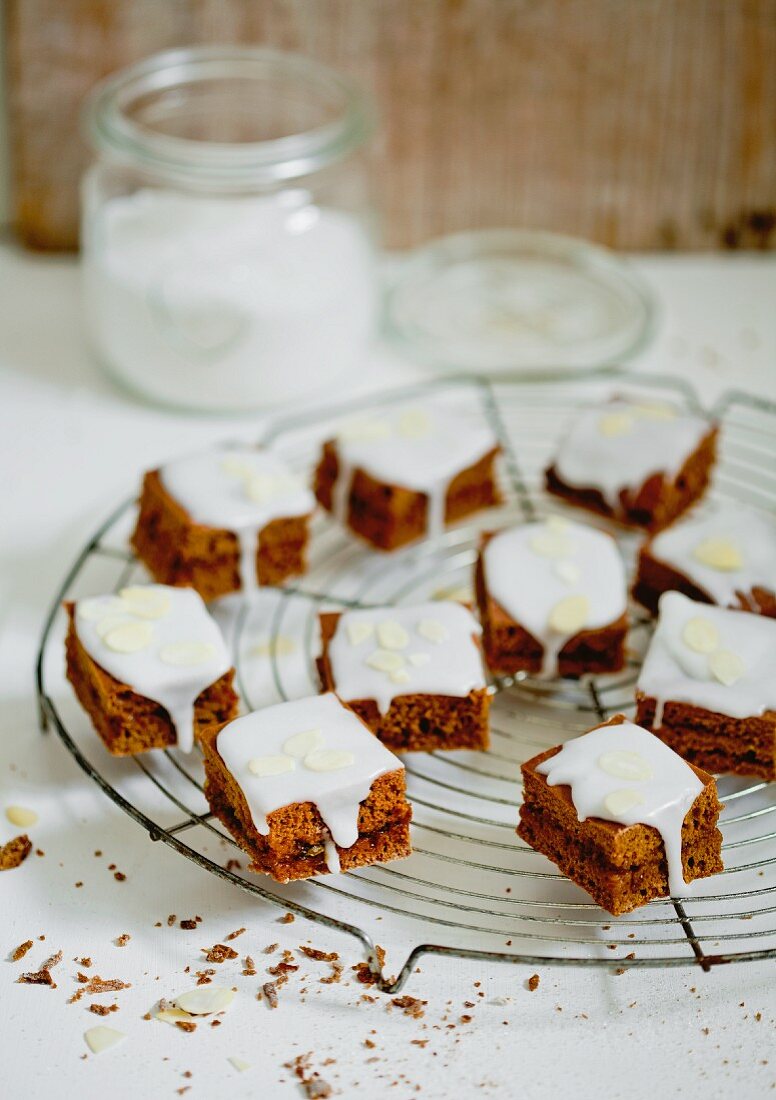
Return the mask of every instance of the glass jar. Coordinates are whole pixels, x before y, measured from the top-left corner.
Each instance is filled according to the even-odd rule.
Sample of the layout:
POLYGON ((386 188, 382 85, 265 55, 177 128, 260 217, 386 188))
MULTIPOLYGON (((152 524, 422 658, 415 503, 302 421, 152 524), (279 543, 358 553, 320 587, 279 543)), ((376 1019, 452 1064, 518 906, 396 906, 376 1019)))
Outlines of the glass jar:
POLYGON ((254 48, 215 47, 167 50, 111 77, 96 87, 87 104, 84 121, 97 158, 84 177, 82 192, 82 242, 86 322, 97 355, 110 373, 133 392, 169 405, 223 412, 268 406, 325 391, 359 362, 374 326, 378 297, 374 217, 364 149, 371 130, 371 111, 358 89, 335 71, 301 56, 254 48))

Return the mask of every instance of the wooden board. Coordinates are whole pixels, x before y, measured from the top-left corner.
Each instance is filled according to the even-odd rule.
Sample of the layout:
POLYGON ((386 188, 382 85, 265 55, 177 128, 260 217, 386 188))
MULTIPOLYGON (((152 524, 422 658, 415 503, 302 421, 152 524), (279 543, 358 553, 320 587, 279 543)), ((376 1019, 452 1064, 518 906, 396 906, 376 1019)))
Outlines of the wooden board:
POLYGON ((15 220, 22 241, 39 248, 73 247, 77 238, 77 183, 88 153, 78 131, 78 109, 97 78, 163 47, 200 42, 262 43, 308 53, 356 77, 376 97, 382 120, 374 168, 388 246, 405 247, 454 230, 501 225, 537 227, 584 236, 621 248, 776 247, 776 0, 163 0, 6 0, 6 32, 15 220))

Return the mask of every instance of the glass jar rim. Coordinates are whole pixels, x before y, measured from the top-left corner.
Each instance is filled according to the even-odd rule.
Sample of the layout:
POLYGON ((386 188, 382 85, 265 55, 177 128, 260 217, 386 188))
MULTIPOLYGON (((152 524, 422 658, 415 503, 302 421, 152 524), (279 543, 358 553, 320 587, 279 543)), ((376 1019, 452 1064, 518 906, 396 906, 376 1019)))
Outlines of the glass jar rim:
POLYGON ((277 182, 305 176, 344 158, 367 140, 374 128, 374 113, 370 100, 355 83, 328 66, 300 54, 257 47, 204 46, 177 48, 159 52, 104 79, 91 92, 83 109, 83 123, 87 138, 95 149, 176 179, 218 183, 277 182), (259 79, 268 75, 308 85, 311 94, 333 94, 341 105, 337 118, 322 125, 280 137, 257 141, 221 142, 173 136, 139 124, 128 115, 127 109, 142 96, 220 78, 259 79))

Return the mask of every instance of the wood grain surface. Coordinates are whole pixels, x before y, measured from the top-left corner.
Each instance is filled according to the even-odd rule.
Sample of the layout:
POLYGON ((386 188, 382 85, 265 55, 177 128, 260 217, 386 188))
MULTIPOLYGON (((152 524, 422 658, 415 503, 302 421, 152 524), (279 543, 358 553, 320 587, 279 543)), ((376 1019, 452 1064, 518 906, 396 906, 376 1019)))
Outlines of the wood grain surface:
POLYGON ((542 228, 584 236, 624 249, 776 247, 776 0, 131 0, 5 0, 14 215, 21 240, 36 248, 71 248, 77 241, 79 175, 89 155, 78 129, 78 110, 97 78, 161 48, 203 42, 258 43, 304 52, 351 74, 376 97, 381 118, 374 168, 387 245, 401 248, 453 230, 502 225, 542 228))

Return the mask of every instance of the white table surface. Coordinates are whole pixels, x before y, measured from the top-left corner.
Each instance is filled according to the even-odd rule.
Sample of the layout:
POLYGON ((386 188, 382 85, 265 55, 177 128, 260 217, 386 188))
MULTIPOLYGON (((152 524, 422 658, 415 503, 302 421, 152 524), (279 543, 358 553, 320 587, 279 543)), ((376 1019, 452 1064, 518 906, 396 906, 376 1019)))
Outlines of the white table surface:
MULTIPOLYGON (((359 961, 351 941, 300 919, 281 926, 277 910, 221 883, 149 837, 91 784, 54 736, 41 736, 36 729, 32 686, 33 662, 44 610, 73 555, 110 506, 146 470, 170 454, 212 438, 256 431, 257 419, 213 420, 171 414, 140 405, 113 388, 98 371, 85 346, 80 328, 77 265, 71 260, 27 257, 8 246, 0 248, 0 517, 0 809, 15 803, 36 809, 40 821, 28 831, 45 854, 0 877, 1 1096, 163 1097, 189 1086, 191 1097, 300 1096, 301 1087, 283 1063, 312 1050, 311 1064, 338 1094, 380 1097, 498 1095, 536 1097, 761 1096, 776 1086, 774 966, 770 963, 722 967, 706 974, 694 970, 595 972, 541 968, 539 990, 526 990, 527 969, 427 958, 406 992, 428 1001, 424 1020, 409 1019, 380 996, 373 1004, 360 1001, 363 986, 319 984, 322 964, 307 962, 282 991, 276 1012, 254 998, 261 978, 243 978, 235 963, 223 964, 222 982, 240 990, 217 1030, 201 1023, 194 1035, 143 1017, 160 996, 174 997, 194 984, 183 968, 202 964, 200 949, 242 925, 248 929, 233 945, 266 966, 262 948, 271 941, 292 949, 304 942, 341 953, 346 964, 359 961), (75 987, 75 957, 92 957, 92 973, 133 983, 116 997, 121 1010, 103 1019, 68 1001, 75 987), (17 974, 62 949, 56 989, 16 984, 17 974), (123 1043, 97 1056, 87 1053, 82 1033, 100 1022, 126 1033, 123 1043), (196 933, 166 927, 169 913, 204 918, 196 933), (36 944, 23 963, 7 962, 6 952, 30 937, 36 944), (106 867, 114 861, 128 877, 120 884, 106 867), (242 1057, 251 1067, 240 1074, 226 1059, 242 1057), (126 931, 132 939, 121 949, 112 941, 126 931)), ((664 302, 660 338, 641 359, 638 369, 674 372, 693 381, 709 402, 731 384, 776 398, 776 264, 765 257, 645 257, 637 262, 664 302)), ((415 370, 378 351, 363 385, 376 386, 418 377, 415 370)), ((0 815, 0 842, 19 831, 0 815)))

